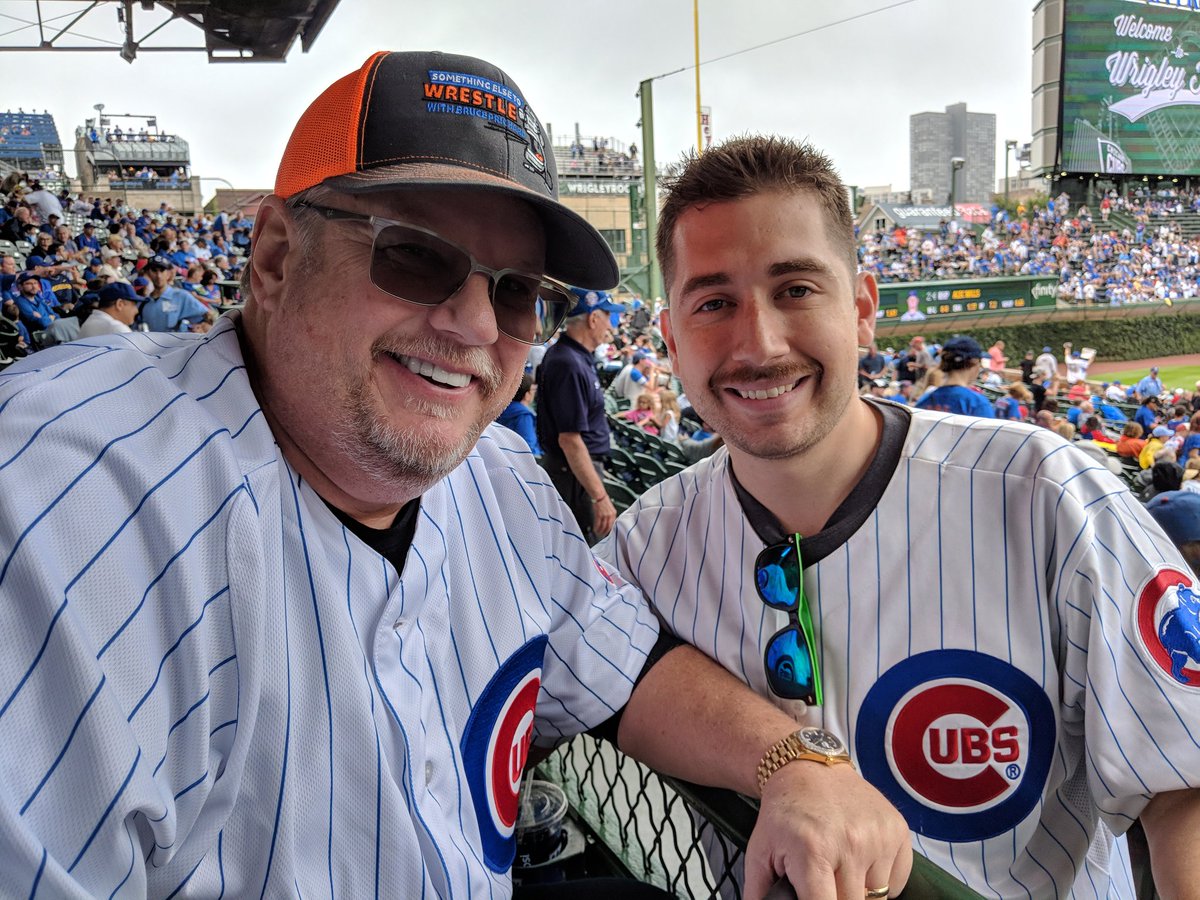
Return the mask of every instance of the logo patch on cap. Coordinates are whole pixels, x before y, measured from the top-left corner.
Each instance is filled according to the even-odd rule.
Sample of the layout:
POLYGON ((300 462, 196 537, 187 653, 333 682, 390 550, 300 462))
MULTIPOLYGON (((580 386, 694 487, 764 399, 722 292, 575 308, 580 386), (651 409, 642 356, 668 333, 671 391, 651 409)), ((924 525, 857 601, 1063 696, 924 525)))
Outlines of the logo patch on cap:
POLYGON ((1200 596, 1196 593, 1192 578, 1176 570, 1162 570, 1153 577, 1140 592, 1134 613, 1136 630, 1142 650, 1159 672, 1177 685, 1200 689, 1200 596))
POLYGON ((518 92, 483 76, 442 70, 428 70, 428 79, 422 87, 428 113, 472 116, 484 120, 489 127, 504 131, 508 138, 524 144, 524 168, 541 176, 553 192, 553 184, 546 165, 544 138, 540 120, 518 92))
POLYGON ((913 831, 936 839, 955 842, 980 840, 1008 831, 1024 820, 1036 806, 1044 788, 1055 744, 1055 714, 1047 695, 1032 678, 1005 662, 984 654, 961 650, 924 652, 899 663, 886 672, 869 691, 860 709, 855 737, 856 753, 863 775, 897 807, 913 831))

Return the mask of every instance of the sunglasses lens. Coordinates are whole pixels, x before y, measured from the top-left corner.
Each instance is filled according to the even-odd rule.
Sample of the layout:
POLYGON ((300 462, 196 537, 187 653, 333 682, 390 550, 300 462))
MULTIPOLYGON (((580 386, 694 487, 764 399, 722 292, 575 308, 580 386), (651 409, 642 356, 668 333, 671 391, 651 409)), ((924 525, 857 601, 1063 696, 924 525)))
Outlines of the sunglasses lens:
MULTIPOLYGON (((375 239, 371 265, 371 281, 379 288, 398 298, 421 305, 431 306, 444 302, 460 288, 472 270, 472 261, 464 251, 429 233, 402 225, 388 225, 380 230, 375 239)), ((492 297, 498 327, 501 332, 525 343, 535 344, 547 341, 562 323, 571 305, 571 297, 566 291, 535 276, 505 270, 491 285, 492 297)))
POLYGON ((371 281, 379 288, 396 297, 421 305, 435 305, 441 303, 457 290, 470 272, 472 262, 464 252, 431 234, 401 225, 390 225, 381 229, 375 239, 371 265, 371 281))
POLYGON ((811 704, 815 697, 815 681, 811 656, 807 644, 798 628, 789 626, 774 635, 768 644, 765 654, 765 669, 770 689, 778 696, 785 699, 803 700, 811 704))
POLYGON ((563 290, 534 276, 513 272, 505 272, 499 276, 493 287, 493 302, 498 328, 504 333, 522 342, 533 344, 542 343, 550 338, 565 318, 571 302, 569 295, 563 290))
POLYGON ((757 589, 760 597, 765 603, 773 608, 787 611, 795 608, 799 599, 800 576, 795 547, 790 543, 769 547, 763 550, 757 558, 755 575, 757 589))

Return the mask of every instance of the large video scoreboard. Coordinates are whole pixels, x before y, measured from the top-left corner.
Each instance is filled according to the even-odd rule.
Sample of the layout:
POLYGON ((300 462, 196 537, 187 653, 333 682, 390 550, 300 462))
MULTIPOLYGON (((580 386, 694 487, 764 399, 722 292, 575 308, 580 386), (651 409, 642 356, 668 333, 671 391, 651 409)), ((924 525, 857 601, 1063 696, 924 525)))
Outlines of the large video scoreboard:
POLYGON ((1070 173, 1200 175, 1200 3, 1195 0, 1066 0, 1064 18, 1060 168, 1070 173))

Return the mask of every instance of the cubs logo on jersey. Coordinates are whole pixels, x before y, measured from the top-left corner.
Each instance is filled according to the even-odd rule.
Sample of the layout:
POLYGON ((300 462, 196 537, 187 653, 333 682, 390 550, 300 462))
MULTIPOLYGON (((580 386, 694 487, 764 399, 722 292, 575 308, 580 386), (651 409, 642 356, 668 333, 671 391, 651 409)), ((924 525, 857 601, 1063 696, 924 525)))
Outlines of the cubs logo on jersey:
POLYGON ((489 682, 472 711, 460 744, 465 771, 479 825, 485 864, 495 872, 507 872, 515 857, 515 832, 520 784, 533 734, 534 712, 540 687, 541 669, 547 638, 543 635, 530 641, 505 662, 489 682))
POLYGON ((1177 570, 1165 569, 1156 573, 1139 593, 1134 612, 1136 630, 1142 650, 1156 669, 1176 684, 1194 688, 1200 687, 1200 599, 1191 577, 1177 570))
POLYGON ((936 839, 958 842, 981 840, 1007 831, 1025 819, 1034 809, 1043 792, 1056 740, 1055 713, 1048 696, 1031 678, 1005 662, 985 654, 962 650, 941 650, 919 654, 894 665, 872 687, 861 706, 856 731, 856 754, 863 775, 899 809, 913 831, 936 839))

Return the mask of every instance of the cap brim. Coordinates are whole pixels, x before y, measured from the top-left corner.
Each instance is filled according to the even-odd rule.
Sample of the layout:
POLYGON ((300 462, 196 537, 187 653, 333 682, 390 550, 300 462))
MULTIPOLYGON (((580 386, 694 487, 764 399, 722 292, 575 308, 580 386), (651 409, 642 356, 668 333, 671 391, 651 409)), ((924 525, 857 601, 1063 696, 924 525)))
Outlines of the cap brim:
POLYGON ((544 220, 546 238, 546 274, 567 284, 592 290, 608 290, 618 285, 620 273, 614 256, 599 232, 582 217, 557 201, 499 176, 458 166, 427 163, 408 163, 380 167, 330 178, 322 182, 327 187, 350 194, 362 194, 430 187, 465 190, 481 190, 509 195, 530 203, 544 220))

